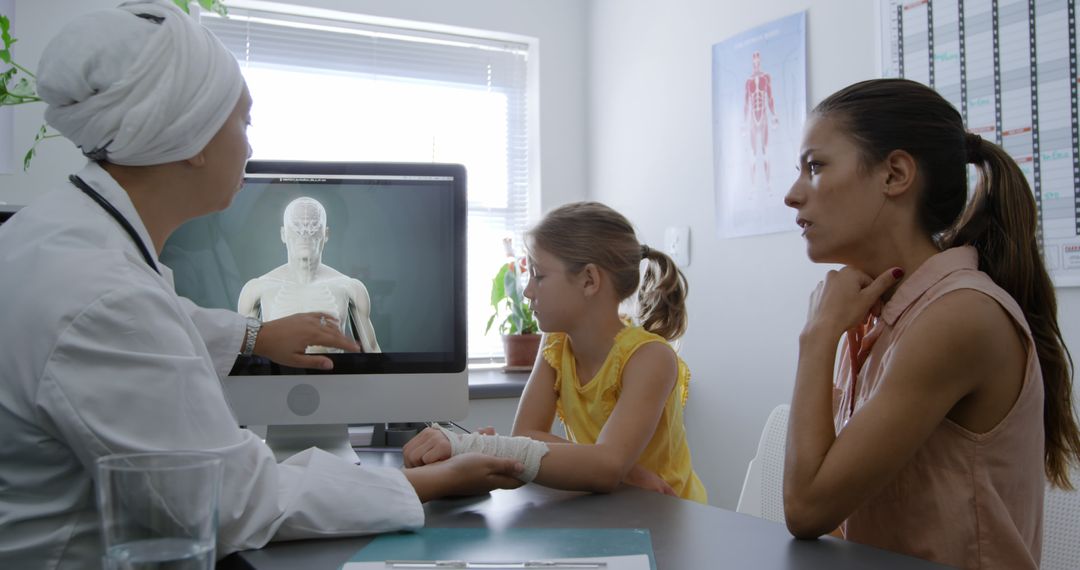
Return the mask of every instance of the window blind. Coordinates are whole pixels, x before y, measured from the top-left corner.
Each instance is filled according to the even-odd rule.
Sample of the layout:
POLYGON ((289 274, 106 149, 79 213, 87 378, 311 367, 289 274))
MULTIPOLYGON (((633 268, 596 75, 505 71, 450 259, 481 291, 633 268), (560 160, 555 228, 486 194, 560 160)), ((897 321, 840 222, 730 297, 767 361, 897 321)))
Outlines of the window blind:
POLYGON ((255 158, 459 162, 465 164, 469 175, 468 298, 470 359, 497 358, 503 353, 497 331, 485 336, 484 328, 490 315, 491 281, 505 257, 501 238, 512 235, 520 248, 520 234, 526 227, 529 184, 527 114, 528 44, 487 38, 326 18, 230 7, 228 19, 204 13, 201 22, 217 36, 241 64, 256 103, 252 139, 255 158), (350 129, 348 145, 338 144, 320 147, 311 143, 340 137, 341 121, 317 118, 327 107, 343 119, 361 120, 361 126, 350 129), (303 135, 296 134, 297 115, 317 117, 303 126, 303 135), (343 88, 349 88, 348 105, 333 97, 343 88), (387 89, 379 97, 369 85, 384 85, 387 89), (390 131, 403 142, 386 144, 390 131), (347 145, 355 154, 334 154, 347 145))

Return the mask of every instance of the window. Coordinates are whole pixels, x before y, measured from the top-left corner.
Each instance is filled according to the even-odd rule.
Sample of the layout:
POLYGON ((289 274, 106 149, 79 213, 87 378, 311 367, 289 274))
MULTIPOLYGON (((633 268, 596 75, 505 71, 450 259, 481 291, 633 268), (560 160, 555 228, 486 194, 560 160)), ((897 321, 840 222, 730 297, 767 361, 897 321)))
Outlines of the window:
POLYGON ((350 15, 334 18, 231 8, 228 19, 206 14, 202 20, 238 59, 254 100, 249 136, 255 158, 289 160, 452 162, 465 164, 469 179, 468 279, 469 355, 475 359, 501 356, 502 348, 497 334, 483 335, 490 311, 491 280, 505 256, 501 240, 508 235, 519 236, 526 224, 529 185, 526 82, 529 44, 357 22, 350 15))

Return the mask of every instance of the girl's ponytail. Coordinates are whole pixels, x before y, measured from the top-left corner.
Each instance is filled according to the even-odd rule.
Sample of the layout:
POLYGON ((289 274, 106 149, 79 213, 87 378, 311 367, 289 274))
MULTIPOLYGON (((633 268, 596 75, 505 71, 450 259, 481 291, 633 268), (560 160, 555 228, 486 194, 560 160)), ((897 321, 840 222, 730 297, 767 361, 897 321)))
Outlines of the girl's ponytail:
POLYGON ((642 258, 647 262, 646 267, 638 293, 639 321, 644 329, 672 341, 682 336, 687 328, 687 312, 685 303, 688 292, 688 284, 683 274, 669 255, 642 245, 642 258))

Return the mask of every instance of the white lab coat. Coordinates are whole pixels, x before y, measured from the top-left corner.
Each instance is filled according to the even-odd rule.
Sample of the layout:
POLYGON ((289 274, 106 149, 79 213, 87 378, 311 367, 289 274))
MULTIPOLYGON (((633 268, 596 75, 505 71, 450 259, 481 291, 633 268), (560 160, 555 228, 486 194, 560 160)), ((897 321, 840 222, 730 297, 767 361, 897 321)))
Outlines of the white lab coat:
MULTIPOLYGON (((175 294, 170 271, 158 262, 160 277, 145 263, 131 237, 101 207, 71 185, 41 198, 0 227, 0 453, 0 568, 99 568, 102 554, 91 475, 96 458, 112 453, 170 449, 202 449, 222 454, 225 467, 219 514, 218 557, 236 550, 259 547, 271 540, 363 534, 423 526, 423 510, 411 485, 398 469, 358 467, 314 448, 277 465, 270 450, 250 431, 237 428, 221 386, 241 344, 244 319, 231 311, 202 309, 175 294)), ((125 191, 102 169, 91 163, 79 175, 126 216, 153 254, 153 244, 125 191)))

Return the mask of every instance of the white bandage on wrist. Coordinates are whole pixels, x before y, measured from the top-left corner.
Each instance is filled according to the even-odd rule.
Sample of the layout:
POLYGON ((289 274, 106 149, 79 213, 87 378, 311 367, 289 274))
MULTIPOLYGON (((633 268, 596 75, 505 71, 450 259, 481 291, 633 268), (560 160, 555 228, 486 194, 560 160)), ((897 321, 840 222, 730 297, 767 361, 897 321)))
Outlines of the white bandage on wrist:
POLYGON ((518 460, 524 465, 524 470, 518 477, 521 481, 530 482, 536 477, 539 470, 541 459, 548 453, 549 449, 546 443, 526 437, 513 437, 473 433, 469 434, 456 434, 435 423, 436 428, 440 430, 448 439, 451 445, 451 455, 457 455, 470 452, 477 452, 487 455, 518 460))

